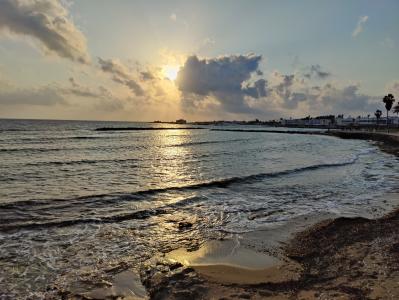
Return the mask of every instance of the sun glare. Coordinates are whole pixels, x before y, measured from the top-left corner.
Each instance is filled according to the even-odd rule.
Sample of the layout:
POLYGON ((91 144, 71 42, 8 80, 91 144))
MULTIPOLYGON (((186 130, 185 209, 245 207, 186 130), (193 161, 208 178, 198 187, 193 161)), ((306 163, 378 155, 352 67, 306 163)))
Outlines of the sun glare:
POLYGON ((176 80, 178 74, 179 68, 179 66, 167 65, 165 66, 164 66, 162 70, 165 77, 170 80, 172 81, 176 80))

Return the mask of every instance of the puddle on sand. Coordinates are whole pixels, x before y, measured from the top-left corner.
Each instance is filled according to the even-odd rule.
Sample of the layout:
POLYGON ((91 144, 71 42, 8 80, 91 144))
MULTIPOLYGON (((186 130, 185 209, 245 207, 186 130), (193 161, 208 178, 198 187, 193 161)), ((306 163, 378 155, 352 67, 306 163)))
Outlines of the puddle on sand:
POLYGON ((141 283, 140 278, 137 274, 133 272, 128 270, 115 275, 112 281, 112 286, 108 287, 98 288, 84 294, 85 297, 89 299, 96 299, 121 298, 125 300, 130 300, 147 299, 145 287, 141 283))
POLYGON ((172 261, 194 268, 198 273, 212 281, 227 283, 253 284, 267 282, 280 282, 298 279, 301 269, 300 265, 294 262, 288 261, 282 261, 272 256, 241 247, 236 241, 208 241, 200 249, 190 252, 185 249, 179 249, 166 254, 166 258, 172 261))
POLYGON ((220 265, 226 265, 236 267, 252 269, 263 269, 277 264, 280 262, 277 258, 242 247, 235 241, 231 240, 232 241, 209 241, 203 244, 201 248, 195 251, 188 251, 185 249, 178 249, 166 254, 166 258, 180 263, 187 266, 220 265))

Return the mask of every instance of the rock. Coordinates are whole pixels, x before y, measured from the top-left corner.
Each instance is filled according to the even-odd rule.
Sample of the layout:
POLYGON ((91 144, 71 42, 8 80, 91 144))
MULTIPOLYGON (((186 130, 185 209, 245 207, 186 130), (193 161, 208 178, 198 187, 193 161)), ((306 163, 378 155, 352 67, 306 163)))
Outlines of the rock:
POLYGON ((178 225, 179 230, 182 230, 187 229, 192 227, 194 225, 190 222, 179 222, 178 225))

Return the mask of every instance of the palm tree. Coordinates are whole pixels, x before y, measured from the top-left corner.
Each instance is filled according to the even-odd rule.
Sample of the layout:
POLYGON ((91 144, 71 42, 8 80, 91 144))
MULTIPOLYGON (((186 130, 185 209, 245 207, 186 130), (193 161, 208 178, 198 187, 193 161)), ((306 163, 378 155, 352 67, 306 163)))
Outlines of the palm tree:
POLYGON ((393 95, 391 94, 387 94, 389 95, 384 96, 383 101, 385 103, 385 107, 387 111, 387 128, 388 126, 388 119, 389 121, 388 114, 389 110, 391 109, 393 104, 395 101, 395 99, 393 95))
POLYGON ((377 120, 377 127, 379 124, 379 120, 382 114, 382 111, 380 110, 376 110, 376 112, 374 113, 377 120))

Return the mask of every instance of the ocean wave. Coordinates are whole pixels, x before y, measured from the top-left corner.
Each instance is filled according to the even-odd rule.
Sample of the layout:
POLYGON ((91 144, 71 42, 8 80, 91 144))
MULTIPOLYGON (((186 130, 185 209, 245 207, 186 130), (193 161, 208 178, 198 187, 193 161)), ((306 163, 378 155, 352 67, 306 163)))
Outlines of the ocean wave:
MULTIPOLYGON (((24 229, 28 230, 32 230, 55 227, 64 227, 82 224, 115 223, 136 219, 146 219, 161 214, 172 213, 178 208, 184 207, 202 199, 203 196, 188 197, 176 202, 159 207, 112 215, 101 215, 97 217, 90 215, 85 217, 77 213, 78 218, 53 220, 41 220, 35 221, 31 218, 29 213, 38 214, 39 211, 62 211, 69 208, 77 210, 93 206, 94 202, 98 208, 97 201, 103 206, 115 203, 146 200, 148 197, 164 193, 177 192, 187 192, 210 188, 227 188, 234 185, 243 184, 250 184, 270 178, 288 176, 310 171, 349 165, 355 163, 361 154, 358 154, 345 161, 312 165, 283 171, 267 173, 262 173, 245 176, 227 178, 183 186, 175 186, 162 188, 150 189, 129 193, 93 195, 68 199, 40 200, 31 200, 1 204, 0 209, 4 209, 3 213, 7 215, 7 211, 11 214, 17 213, 23 211, 26 216, 14 223, 12 218, 8 221, 6 217, 0 224, 0 232, 7 232, 24 229)), ((256 210, 249 210, 254 214, 248 219, 255 219, 264 216, 256 210)))
POLYGON ((12 223, 11 220, 4 219, 0 221, 0 232, 6 232, 25 229, 30 230, 55 227, 65 227, 84 224, 99 224, 116 223, 131 220, 141 220, 150 218, 150 217, 174 212, 176 208, 182 207, 198 201, 204 198, 201 196, 195 196, 191 197, 187 197, 179 201, 159 207, 137 210, 132 212, 115 214, 113 215, 103 215, 100 217, 88 217, 68 219, 32 221, 30 217, 26 223, 22 217, 16 222, 12 223))
POLYGON ((149 209, 141 210, 130 213, 108 216, 104 216, 100 218, 82 218, 76 219, 60 220, 45 222, 31 222, 23 223, 9 224, 0 225, 0 232, 7 232, 15 230, 20 230, 24 229, 29 230, 56 227, 66 227, 76 225, 84 224, 115 223, 129 220, 134 219, 138 220, 142 219, 146 219, 152 216, 161 214, 166 212, 161 208, 157 209, 149 209))
POLYGON ((229 143, 243 141, 248 141, 251 139, 232 139, 228 140, 222 140, 210 141, 206 141, 192 142, 182 143, 170 145, 167 147, 180 147, 191 146, 209 144, 229 143))
POLYGON ((108 139, 119 138, 119 136, 105 135, 101 135, 103 136, 57 136, 47 137, 43 136, 31 137, 12 137, 3 140, 4 142, 11 141, 14 145, 14 143, 23 142, 23 143, 30 142, 40 143, 41 144, 50 142, 54 141, 73 140, 91 140, 104 139, 108 139))
POLYGON ((102 127, 100 128, 96 128, 95 131, 149 131, 168 130, 209 130, 208 128, 196 127, 102 127))
POLYGON ((97 201, 111 203, 118 201, 123 201, 142 200, 144 196, 149 196, 176 191, 192 191, 209 188, 227 188, 235 184, 251 184, 268 178, 272 178, 293 175, 299 173, 327 168, 338 167, 353 164, 358 159, 358 155, 346 161, 331 163, 318 164, 314 165, 296 168, 282 171, 266 173, 261 173, 250 175, 233 177, 204 182, 182 186, 173 186, 143 190, 130 193, 126 193, 104 194, 84 196, 71 199, 29 200, 7 203, 0 204, 0 209, 10 209, 19 208, 23 209, 26 206, 51 205, 59 202, 76 201, 97 201))
POLYGON ((43 162, 27 163, 24 165, 29 166, 37 166, 42 165, 49 166, 54 165, 58 166, 71 165, 90 164, 105 163, 113 163, 134 162, 138 161, 138 159, 134 158, 128 158, 124 159, 108 159, 100 160, 90 159, 86 159, 70 161, 53 161, 43 162))

